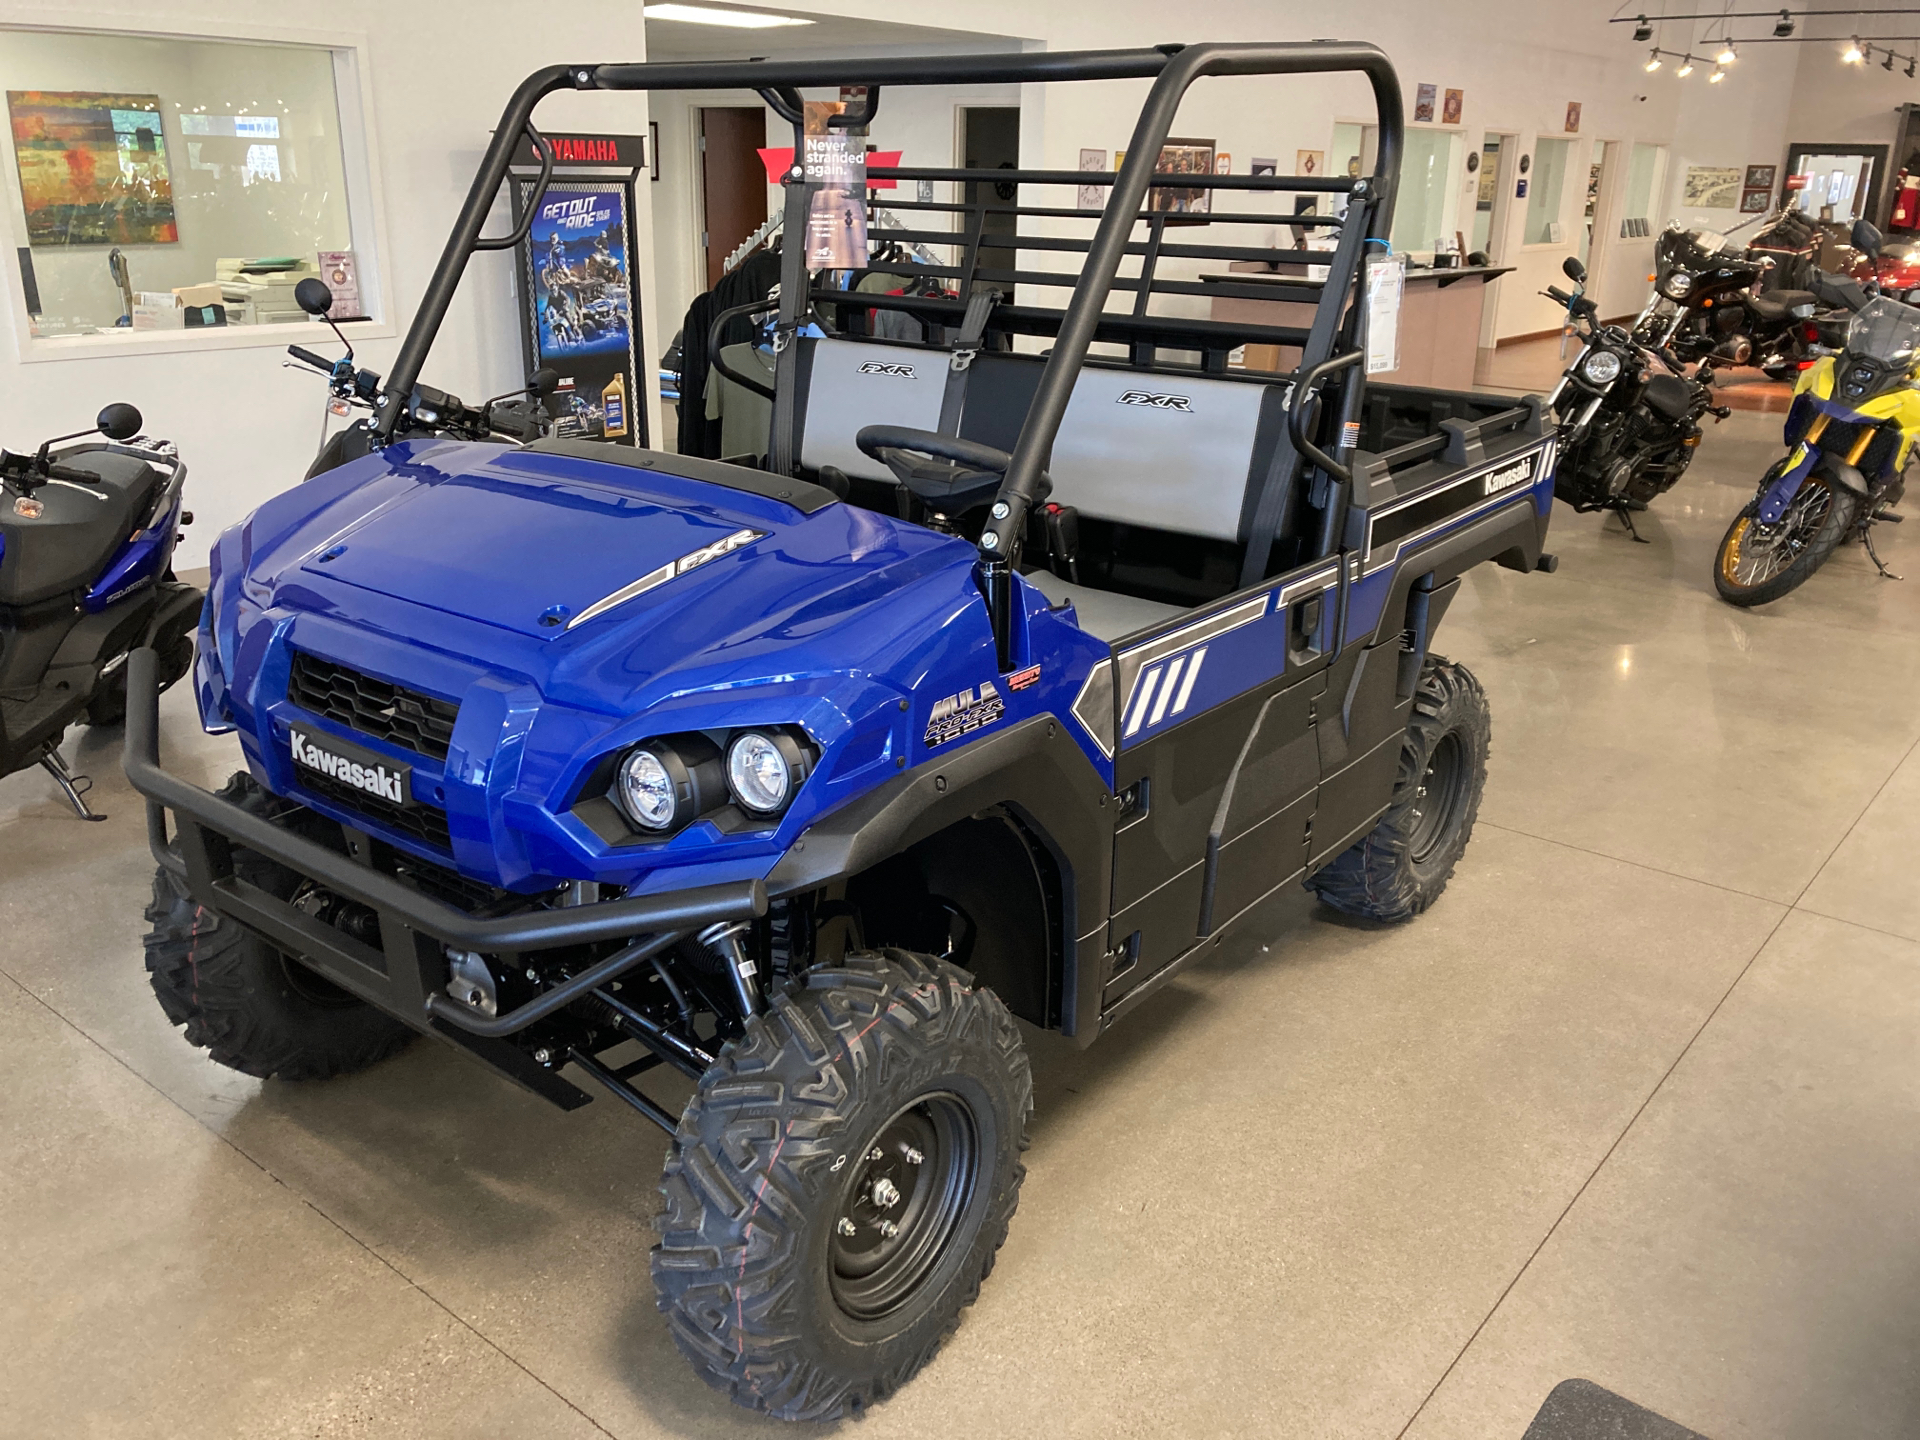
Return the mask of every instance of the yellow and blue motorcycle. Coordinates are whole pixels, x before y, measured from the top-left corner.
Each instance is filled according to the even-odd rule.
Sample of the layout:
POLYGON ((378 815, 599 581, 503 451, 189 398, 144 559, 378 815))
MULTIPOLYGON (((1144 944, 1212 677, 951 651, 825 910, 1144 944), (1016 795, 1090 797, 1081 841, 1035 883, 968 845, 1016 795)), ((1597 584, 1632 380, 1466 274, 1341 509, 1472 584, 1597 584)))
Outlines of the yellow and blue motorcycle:
POLYGON ((1882 577, 1895 578, 1873 548, 1872 527, 1881 522, 1898 523, 1902 517, 1890 513, 1904 494, 1905 471, 1920 439, 1920 389, 1915 383, 1920 365, 1920 309, 1882 297, 1871 300, 1850 319, 1844 351, 1821 359, 1801 373, 1784 431, 1789 453, 1766 472, 1755 497, 1734 520, 1718 550, 1714 579, 1721 598, 1748 607, 1780 598, 1806 581, 1850 534, 1857 534, 1882 577))

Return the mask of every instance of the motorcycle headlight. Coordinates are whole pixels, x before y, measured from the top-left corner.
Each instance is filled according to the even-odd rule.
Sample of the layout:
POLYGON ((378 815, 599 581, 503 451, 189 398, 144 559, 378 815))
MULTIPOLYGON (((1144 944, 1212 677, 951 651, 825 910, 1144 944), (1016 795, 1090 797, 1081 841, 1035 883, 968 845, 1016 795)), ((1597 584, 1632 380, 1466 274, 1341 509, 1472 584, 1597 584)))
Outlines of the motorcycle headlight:
POLYGON ((1612 384, 1620 375, 1623 367, 1621 358, 1617 352, 1603 349, 1594 349, 1587 354, 1581 364, 1581 376, 1590 384, 1604 387, 1612 384))
POLYGON ((622 761, 618 771, 616 797, 621 808, 637 825, 650 830, 664 830, 672 826, 678 811, 677 787, 665 761, 650 749, 641 748, 633 751, 622 761))
POLYGON ((1693 277, 1685 272, 1676 271, 1668 276, 1662 283, 1661 289, 1670 299, 1681 300, 1689 295, 1693 287, 1693 277))
POLYGON ((806 753, 792 737, 780 731, 744 731, 733 738, 727 750, 727 781, 736 802, 754 815, 771 816, 785 809, 805 775, 808 763, 806 753))

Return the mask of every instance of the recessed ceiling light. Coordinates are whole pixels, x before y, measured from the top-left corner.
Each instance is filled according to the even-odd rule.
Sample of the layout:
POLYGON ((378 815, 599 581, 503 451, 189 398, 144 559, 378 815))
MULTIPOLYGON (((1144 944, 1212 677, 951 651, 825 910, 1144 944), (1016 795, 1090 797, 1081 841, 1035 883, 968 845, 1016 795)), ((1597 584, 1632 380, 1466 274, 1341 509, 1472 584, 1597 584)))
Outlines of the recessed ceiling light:
POLYGON ((643 6, 644 19, 669 21, 747 29, 757 29, 809 25, 816 22, 805 18, 754 11, 740 10, 681 3, 662 3, 643 6))

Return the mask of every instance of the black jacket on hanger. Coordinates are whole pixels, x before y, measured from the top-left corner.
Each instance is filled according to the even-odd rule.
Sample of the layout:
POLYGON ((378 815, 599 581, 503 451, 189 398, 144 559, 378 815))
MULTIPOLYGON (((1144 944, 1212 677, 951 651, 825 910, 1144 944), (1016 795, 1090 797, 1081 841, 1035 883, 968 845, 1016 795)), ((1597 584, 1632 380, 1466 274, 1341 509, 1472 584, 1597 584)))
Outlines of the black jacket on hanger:
MULTIPOLYGON (((780 279, 780 255, 763 247, 722 278, 713 289, 696 298, 686 314, 683 328, 680 397, 678 404, 678 446, 681 454, 721 459, 720 422, 706 420, 705 394, 712 358, 708 348, 709 331, 715 316, 728 308, 765 298, 780 279)), ((719 338, 722 346, 750 341, 754 333, 753 321, 743 316, 728 322, 719 338)))

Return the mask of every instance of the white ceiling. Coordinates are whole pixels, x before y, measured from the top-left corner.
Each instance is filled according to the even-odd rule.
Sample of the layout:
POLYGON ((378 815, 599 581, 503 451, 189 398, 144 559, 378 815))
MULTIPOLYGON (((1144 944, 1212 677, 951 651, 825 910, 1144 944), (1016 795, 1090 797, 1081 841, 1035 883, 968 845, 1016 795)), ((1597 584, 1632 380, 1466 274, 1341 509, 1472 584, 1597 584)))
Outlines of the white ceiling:
MULTIPOLYGON (((815 24, 755 30, 651 19, 645 22, 647 53, 650 61, 702 61, 764 57, 797 58, 826 55, 858 56, 880 50, 921 47, 964 52, 998 52, 1020 49, 1018 38, 977 32, 819 14, 815 12, 804 16, 815 24)), ((759 10, 766 13, 801 14, 771 5, 723 7, 759 10)))

